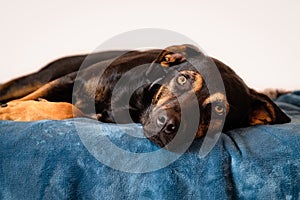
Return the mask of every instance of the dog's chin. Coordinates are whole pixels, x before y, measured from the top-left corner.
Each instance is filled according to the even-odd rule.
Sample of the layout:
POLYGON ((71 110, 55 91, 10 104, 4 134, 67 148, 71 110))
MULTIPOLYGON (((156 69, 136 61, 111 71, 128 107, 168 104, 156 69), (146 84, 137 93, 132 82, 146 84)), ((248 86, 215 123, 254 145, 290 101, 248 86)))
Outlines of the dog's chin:
POLYGON ((161 131, 155 131, 154 128, 149 128, 151 127, 144 126, 143 129, 145 137, 149 139, 149 140, 153 142, 162 148, 164 148, 173 140, 177 133, 167 134, 161 131))
POLYGON ((167 136, 153 135, 155 136, 148 137, 148 139, 156 144, 162 148, 164 148, 168 149, 167 146, 172 140, 173 140, 174 136, 167 136))
POLYGON ((187 135, 190 129, 186 129, 186 126, 182 126, 181 129, 180 129, 175 132, 171 134, 168 134, 162 131, 159 131, 155 132, 153 127, 151 128, 148 126, 143 126, 143 129, 145 137, 160 147, 170 151, 173 152, 183 152, 192 142, 195 138, 195 134, 186 137, 186 133, 187 135))
MULTIPOLYGON (((189 147, 194 139, 194 138, 189 139, 191 140, 186 140, 183 138, 179 140, 177 139, 175 139, 177 133, 170 135, 168 135, 164 133, 159 133, 155 135, 151 134, 149 135, 148 136, 146 131, 144 131, 145 136, 152 142, 159 146, 159 147, 164 148, 164 149, 174 153, 182 153, 186 151, 189 147)), ((179 136, 177 137, 181 137, 183 136, 179 136)))
MULTIPOLYGON (((143 126, 143 129, 145 137, 160 147, 173 152, 182 152, 186 150, 191 144, 195 139, 204 137, 206 134, 208 130, 208 126, 207 124, 198 126, 198 129, 192 128, 185 124, 186 125, 182 125, 178 131, 174 133, 170 134, 166 134, 165 132, 161 131, 155 131, 155 127, 149 126, 143 126)), ((214 133, 214 130, 211 130, 210 133, 214 133)))

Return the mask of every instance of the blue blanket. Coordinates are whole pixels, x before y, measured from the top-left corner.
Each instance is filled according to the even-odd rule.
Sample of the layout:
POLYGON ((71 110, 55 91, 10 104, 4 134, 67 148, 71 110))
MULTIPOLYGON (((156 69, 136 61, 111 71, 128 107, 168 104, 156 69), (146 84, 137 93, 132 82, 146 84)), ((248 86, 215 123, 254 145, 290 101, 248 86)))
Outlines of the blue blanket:
POLYGON ((277 100, 277 104, 288 114, 292 117, 292 123, 280 125, 268 125, 239 129, 221 135, 216 144, 206 157, 199 156, 199 149, 203 141, 199 140, 195 141, 183 155, 176 157, 176 153, 168 153, 160 150, 156 145, 141 137, 142 133, 141 127, 133 124, 123 125, 105 124, 85 119, 75 119, 60 121, 17 122, 7 121, 0 121, 0 199, 229 199, 300 199, 300 92, 284 95, 277 100), (159 152, 151 156, 147 156, 153 152, 159 152), (116 151, 112 153, 112 146, 116 151), (128 154, 130 158, 123 156, 128 154))

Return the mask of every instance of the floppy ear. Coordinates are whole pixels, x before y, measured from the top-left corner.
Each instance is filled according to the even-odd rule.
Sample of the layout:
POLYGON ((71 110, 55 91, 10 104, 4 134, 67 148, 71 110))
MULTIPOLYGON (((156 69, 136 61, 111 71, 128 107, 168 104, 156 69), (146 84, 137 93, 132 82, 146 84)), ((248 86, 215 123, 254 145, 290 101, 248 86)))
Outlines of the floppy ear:
POLYGON ((248 115, 249 123, 250 125, 265 124, 281 124, 290 122, 291 120, 271 99, 265 95, 257 92, 253 90, 250 91, 252 98, 253 98, 250 110, 248 115))
POLYGON ((156 82, 164 77, 164 75, 168 73, 170 68, 171 67, 175 65, 179 64, 183 62, 188 58, 199 55, 200 54, 204 55, 203 54, 198 48, 192 45, 188 44, 185 44, 181 45, 176 45, 165 48, 153 62, 150 66, 146 72, 146 76, 149 81, 152 82, 156 82))
POLYGON ((156 63, 160 63, 162 67, 170 67, 170 66, 178 64, 184 61, 188 58, 195 56, 197 56, 202 53, 197 47, 189 44, 185 44, 181 45, 176 45, 167 47, 157 58, 155 61, 156 63))
POLYGON ((171 51, 167 50, 163 50, 163 51, 158 57, 155 61, 155 63, 159 63, 162 67, 170 67, 170 66, 178 64, 186 60, 183 54, 179 53, 175 53, 171 51))
POLYGON ((185 56, 185 49, 183 45, 180 46, 172 46, 162 50, 160 54, 158 56, 152 63, 148 69, 147 68, 146 75, 147 79, 151 82, 157 82, 157 80, 161 80, 168 72, 168 68, 171 66, 178 64, 186 60, 185 59, 184 54, 185 56))

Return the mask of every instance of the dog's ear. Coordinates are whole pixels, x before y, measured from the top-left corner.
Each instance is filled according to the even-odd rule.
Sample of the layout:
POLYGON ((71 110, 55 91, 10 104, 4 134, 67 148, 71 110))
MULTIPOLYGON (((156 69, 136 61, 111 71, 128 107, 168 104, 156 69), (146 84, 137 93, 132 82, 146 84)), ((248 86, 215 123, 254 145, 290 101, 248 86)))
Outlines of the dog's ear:
POLYGON ((162 67, 170 67, 170 66, 178 64, 186 60, 183 54, 179 53, 175 53, 171 51, 167 50, 163 50, 163 51, 158 57, 155 61, 155 63, 159 63, 162 67))
POLYGON ((200 54, 203 55, 203 53, 196 47, 192 45, 186 44, 182 45, 180 45, 170 46, 162 50, 158 57, 154 60, 146 72, 146 76, 148 81, 152 83, 157 83, 164 78, 166 74, 170 73, 171 66, 177 65, 185 61, 189 58, 193 57, 200 54))
POLYGON ((188 58, 198 55, 203 53, 195 46, 189 44, 185 44, 183 45, 176 45, 167 47, 166 49, 162 51, 162 52, 157 58, 155 61, 156 63, 160 63, 161 66, 166 67, 170 67, 170 66, 178 64, 184 61, 188 58))
POLYGON ((261 93, 259 93, 253 90, 251 90, 252 102, 250 110, 248 116, 249 121, 248 121, 250 125, 265 124, 281 124, 290 122, 291 120, 271 99, 265 95, 261 93))
POLYGON ((159 56, 155 59, 154 63, 158 63, 163 67, 170 67, 170 66, 178 64, 184 61, 185 61, 184 53, 182 52, 177 52, 171 51, 167 49, 164 49, 159 56))

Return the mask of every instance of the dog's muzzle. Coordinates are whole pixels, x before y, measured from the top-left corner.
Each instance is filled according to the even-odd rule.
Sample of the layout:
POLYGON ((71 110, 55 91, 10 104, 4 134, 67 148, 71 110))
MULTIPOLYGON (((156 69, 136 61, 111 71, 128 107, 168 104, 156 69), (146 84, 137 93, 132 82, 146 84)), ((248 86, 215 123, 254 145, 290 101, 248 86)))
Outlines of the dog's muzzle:
POLYGON ((172 134, 176 134, 176 132, 178 129, 180 125, 180 113, 175 112, 173 109, 159 109, 155 114, 154 112, 154 117, 153 121, 154 121, 156 126, 162 133, 170 135, 172 134))
POLYGON ((167 107, 156 107, 148 113, 148 115, 147 120, 143 123, 144 133, 146 137, 163 147, 169 143, 175 136, 181 124, 181 115, 180 110, 176 109, 174 109, 174 107, 165 108, 167 107))

